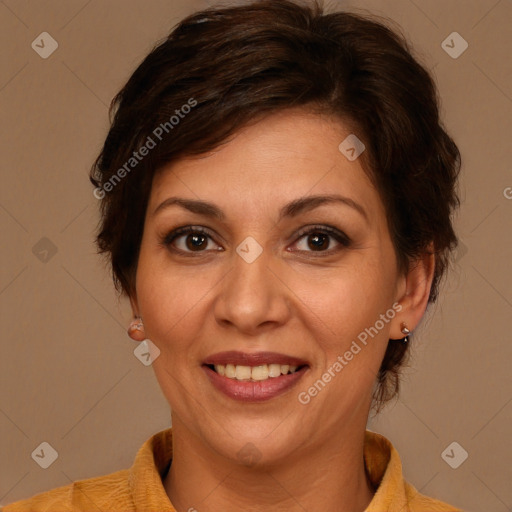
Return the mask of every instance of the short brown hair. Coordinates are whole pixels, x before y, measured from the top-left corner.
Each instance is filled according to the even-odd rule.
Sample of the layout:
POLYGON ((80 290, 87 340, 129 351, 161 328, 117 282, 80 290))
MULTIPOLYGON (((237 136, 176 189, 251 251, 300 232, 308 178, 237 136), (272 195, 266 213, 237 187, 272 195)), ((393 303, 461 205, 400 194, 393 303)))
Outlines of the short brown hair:
MULTIPOLYGON (((108 255, 117 291, 132 295, 135 290, 135 277, 146 209, 154 174, 166 164, 183 156, 200 154, 216 148, 246 124, 274 112, 296 107, 310 108, 339 118, 357 134, 368 149, 363 153, 365 166, 383 201, 399 267, 402 272, 432 245, 436 256, 435 274, 428 302, 436 301, 440 280, 446 268, 450 251, 458 244, 451 222, 451 212, 460 203, 455 188, 460 167, 460 153, 440 122, 436 87, 429 73, 412 55, 410 47, 399 31, 388 28, 387 23, 372 17, 346 12, 324 13, 323 7, 315 1, 305 5, 286 0, 262 0, 241 6, 204 10, 185 19, 146 57, 113 100, 111 106, 112 124, 103 148, 90 173, 96 196, 101 198, 101 222, 96 240, 99 251, 108 255), (151 140, 155 144, 142 158, 134 160, 134 154, 151 140)), ((404 364, 408 345, 390 342, 376 380, 375 401, 381 405, 399 393, 399 368, 404 364)))

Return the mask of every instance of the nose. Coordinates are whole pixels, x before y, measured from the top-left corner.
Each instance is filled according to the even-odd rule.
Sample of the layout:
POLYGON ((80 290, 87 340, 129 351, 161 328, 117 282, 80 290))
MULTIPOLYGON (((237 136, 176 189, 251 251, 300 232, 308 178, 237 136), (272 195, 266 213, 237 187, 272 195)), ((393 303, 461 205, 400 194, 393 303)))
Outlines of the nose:
POLYGON ((256 260, 249 263, 236 253, 233 254, 232 268, 221 282, 214 306, 214 312, 217 323, 225 327, 229 327, 245 334, 254 335, 283 325, 289 320, 291 313, 290 291, 279 271, 279 262, 272 261, 272 256, 264 251, 256 260))

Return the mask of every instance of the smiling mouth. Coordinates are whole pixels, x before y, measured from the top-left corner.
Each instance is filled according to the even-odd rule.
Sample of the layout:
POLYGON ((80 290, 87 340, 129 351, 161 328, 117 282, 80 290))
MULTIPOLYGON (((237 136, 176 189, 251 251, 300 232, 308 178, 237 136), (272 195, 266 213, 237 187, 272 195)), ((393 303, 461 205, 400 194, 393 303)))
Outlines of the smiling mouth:
POLYGON ((291 390, 304 376, 310 368, 308 361, 295 356, 273 352, 261 352, 253 353, 238 351, 228 351, 210 355, 202 362, 202 367, 211 383, 219 391, 231 399, 244 402, 264 402, 278 397, 291 390))
POLYGON ((258 382, 280 377, 284 375, 293 374, 308 365, 293 365, 272 363, 270 364, 264 364, 256 366, 252 366, 228 364, 224 365, 220 364, 207 364, 206 366, 217 373, 220 376, 239 381, 258 382))

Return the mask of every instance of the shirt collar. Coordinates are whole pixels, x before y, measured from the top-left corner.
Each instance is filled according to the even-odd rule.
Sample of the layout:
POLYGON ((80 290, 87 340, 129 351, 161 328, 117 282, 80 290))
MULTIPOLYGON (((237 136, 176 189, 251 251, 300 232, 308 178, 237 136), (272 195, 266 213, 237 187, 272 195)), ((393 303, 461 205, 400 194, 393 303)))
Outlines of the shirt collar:
POLYGON ((137 454, 133 465, 130 470, 129 483, 136 512, 176 512, 169 499, 163 486, 162 478, 169 466, 172 456, 172 429, 168 428, 154 435, 145 442, 139 450, 137 454))
MULTIPOLYGON (((163 486, 162 479, 168 469, 172 456, 172 429, 168 428, 154 435, 145 442, 138 452, 133 465, 130 470, 129 483, 136 512, 148 511, 176 512, 169 499, 163 486)), ((389 440, 380 434, 366 430, 363 451, 365 466, 369 479, 376 491, 375 495, 365 512, 402 512, 407 509, 407 501, 405 485, 403 478, 401 461, 398 453, 389 440)))
POLYGON ((401 461, 398 452, 387 438, 380 434, 367 430, 365 431, 364 454, 365 468, 370 481, 377 491, 365 512, 398 512, 408 510, 405 486, 405 482, 403 478, 401 461))

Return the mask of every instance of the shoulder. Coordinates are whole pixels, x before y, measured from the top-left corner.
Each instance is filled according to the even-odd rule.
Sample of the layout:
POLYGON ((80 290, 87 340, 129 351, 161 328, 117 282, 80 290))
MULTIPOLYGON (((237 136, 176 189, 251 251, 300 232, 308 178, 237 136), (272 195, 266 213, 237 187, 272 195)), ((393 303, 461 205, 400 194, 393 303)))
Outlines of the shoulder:
POLYGON ((463 512, 462 510, 446 503, 419 493, 414 486, 406 482, 405 483, 405 490, 410 512, 463 512))
POLYGON ((77 481, 65 486, 60 487, 41 493, 29 498, 12 503, 1 508, 1 512, 88 512, 92 510, 115 511, 131 512, 135 509, 131 498, 129 476, 129 470, 122 470, 106 475, 77 481))

